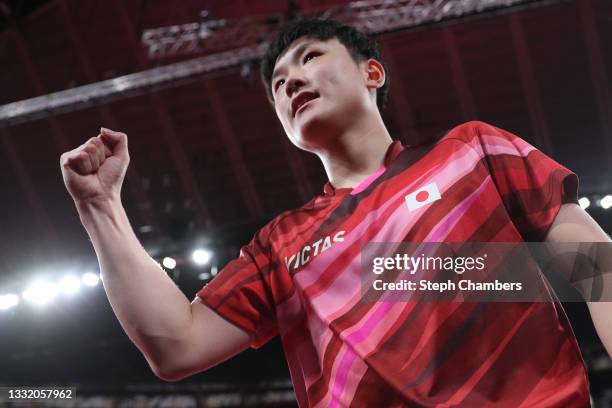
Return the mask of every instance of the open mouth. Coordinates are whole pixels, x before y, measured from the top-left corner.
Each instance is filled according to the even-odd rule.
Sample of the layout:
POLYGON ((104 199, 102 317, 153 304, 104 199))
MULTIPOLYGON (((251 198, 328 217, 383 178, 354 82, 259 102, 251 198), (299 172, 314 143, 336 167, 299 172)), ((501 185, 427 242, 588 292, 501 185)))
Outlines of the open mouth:
POLYGON ((292 105, 293 107, 293 116, 295 117, 299 112, 303 110, 308 103, 317 98, 318 98, 318 94, 309 92, 305 92, 297 96, 292 105))
POLYGON ((297 111, 296 110, 296 115, 303 110, 305 106, 306 106, 312 101, 317 98, 313 98, 306 101, 299 105, 297 111))

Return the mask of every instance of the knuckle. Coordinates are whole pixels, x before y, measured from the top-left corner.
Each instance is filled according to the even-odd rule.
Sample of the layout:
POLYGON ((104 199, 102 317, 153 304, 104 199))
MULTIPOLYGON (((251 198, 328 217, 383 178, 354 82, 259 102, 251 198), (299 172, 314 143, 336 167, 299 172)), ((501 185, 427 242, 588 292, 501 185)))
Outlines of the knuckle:
POLYGON ((75 158, 78 154, 78 153, 73 150, 73 151, 66 152, 61 155, 60 158, 60 163, 65 164, 69 162, 71 160, 75 158))
POLYGON ((81 151, 77 157, 77 161, 78 160, 81 162, 88 162, 90 157, 90 156, 87 151, 81 151))
POLYGON ((95 154, 96 150, 96 147, 94 145, 90 144, 89 144, 85 146, 83 150, 87 153, 90 154, 95 154))

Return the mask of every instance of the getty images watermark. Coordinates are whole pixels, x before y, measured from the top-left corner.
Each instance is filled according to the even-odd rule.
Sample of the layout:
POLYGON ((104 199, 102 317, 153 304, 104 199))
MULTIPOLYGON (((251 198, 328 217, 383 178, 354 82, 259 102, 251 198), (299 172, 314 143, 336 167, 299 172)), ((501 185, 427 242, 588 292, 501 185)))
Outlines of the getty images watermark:
POLYGON ((361 256, 361 275, 363 300, 368 301, 454 301, 495 302, 527 302, 550 301, 556 298, 562 301, 612 301, 612 243, 490 243, 467 242, 461 243, 385 243, 364 244, 361 256))

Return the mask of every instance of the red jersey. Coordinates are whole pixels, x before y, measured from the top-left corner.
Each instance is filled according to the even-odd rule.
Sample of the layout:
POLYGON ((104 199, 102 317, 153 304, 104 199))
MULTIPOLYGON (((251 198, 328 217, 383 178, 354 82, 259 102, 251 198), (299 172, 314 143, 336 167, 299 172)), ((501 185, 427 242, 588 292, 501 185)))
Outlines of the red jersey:
POLYGON ((561 306, 553 301, 533 303, 504 303, 362 302, 360 250, 367 242, 510 242, 543 241, 562 204, 577 202, 578 177, 515 135, 482 122, 470 122, 457 127, 432 143, 405 148, 395 141, 388 150, 383 167, 354 189, 335 189, 327 183, 322 194, 300 208, 280 214, 255 234, 251 242, 197 296, 218 314, 250 334, 255 349, 280 333, 299 406, 385 406, 517 406, 576 407, 589 405, 588 379, 579 348, 561 306), (436 187, 435 197, 410 194, 434 183, 436 187))

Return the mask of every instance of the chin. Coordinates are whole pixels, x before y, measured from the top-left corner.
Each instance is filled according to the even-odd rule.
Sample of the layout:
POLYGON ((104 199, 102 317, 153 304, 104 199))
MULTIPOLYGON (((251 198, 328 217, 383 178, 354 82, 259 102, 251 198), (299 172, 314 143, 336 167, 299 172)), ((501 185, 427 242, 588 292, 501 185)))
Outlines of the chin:
POLYGON ((310 151, 318 147, 326 145, 329 138, 335 133, 334 129, 341 127, 342 119, 331 112, 316 112, 313 110, 309 112, 302 112, 303 116, 299 124, 299 130, 295 135, 295 144, 302 149, 310 151))
POLYGON ((295 144, 301 149, 313 152, 322 146, 326 146, 326 141, 329 129, 325 124, 317 121, 302 129, 302 131, 295 137, 295 144))

